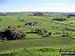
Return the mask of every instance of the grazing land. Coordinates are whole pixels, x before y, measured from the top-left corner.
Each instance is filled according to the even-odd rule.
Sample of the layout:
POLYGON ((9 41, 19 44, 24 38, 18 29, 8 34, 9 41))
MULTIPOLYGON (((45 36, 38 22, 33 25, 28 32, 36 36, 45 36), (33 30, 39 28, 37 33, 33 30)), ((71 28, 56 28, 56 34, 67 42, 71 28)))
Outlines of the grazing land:
MULTIPOLYGON (((31 12, 22 12, 20 13, 7 13, 7 14, 2 16, 1 14, 0 17, 0 56, 22 56, 20 55, 25 56, 57 56, 61 55, 59 53, 60 49, 64 51, 74 51, 75 49, 75 17, 69 17, 71 18, 66 17, 71 13, 47 13, 43 12, 45 13, 39 13, 41 14, 37 15, 31 12), (6 32, 7 29, 13 29, 15 30, 10 30, 14 33, 16 32, 17 33, 17 31, 19 35, 18 36, 23 36, 19 34, 22 34, 18 31, 23 31, 21 32, 25 34, 26 35, 22 37, 24 38, 20 38, 16 37, 17 35, 18 34, 12 34, 15 36, 13 36, 13 40, 9 40, 8 37, 9 36, 5 36, 4 38, 1 37, 5 35, 2 33, 6 32)), ((63 55, 66 56, 68 55, 63 55)), ((10 35, 9 33, 8 35, 10 35)))

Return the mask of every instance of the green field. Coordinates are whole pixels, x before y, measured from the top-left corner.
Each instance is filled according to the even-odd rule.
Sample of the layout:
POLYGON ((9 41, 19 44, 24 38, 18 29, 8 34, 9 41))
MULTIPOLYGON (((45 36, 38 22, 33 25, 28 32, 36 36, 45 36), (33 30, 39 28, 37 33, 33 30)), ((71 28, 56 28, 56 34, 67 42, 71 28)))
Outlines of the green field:
MULTIPOLYGON (((10 27, 12 28, 16 27, 15 28, 20 30, 24 32, 28 32, 30 33, 26 33, 26 35, 25 39, 19 40, 11 40, 9 41, 5 40, 1 40, 0 38, 0 56, 22 56, 20 55, 25 56, 59 56, 59 53, 60 49, 68 51, 74 51, 75 49, 75 39, 74 41, 75 35, 75 31, 70 31, 65 29, 67 28, 70 29, 75 30, 75 17, 73 17, 67 18, 66 16, 62 16, 60 13, 58 16, 61 17, 65 18, 67 21, 52 21, 52 19, 57 17, 57 15, 58 14, 48 14, 53 16, 54 17, 46 16, 30 16, 30 14, 21 13, 15 14, 11 14, 13 13, 9 14, 6 16, 0 16, 0 19, 2 19, 2 21, 0 21, 0 30, 5 30, 8 26, 12 26, 10 27), (31 28, 34 29, 38 28, 42 30, 46 29, 48 32, 48 33, 50 32, 52 33, 51 36, 45 37, 44 36, 48 35, 45 33, 42 35, 34 33, 31 33, 31 28), (38 24, 34 26, 26 26, 24 25, 28 22, 38 22, 38 24), (67 32, 69 36, 63 37, 63 35, 67 35, 67 32), (17 26, 19 25, 22 26, 18 28, 17 26)), ((63 56, 67 56, 67 55, 65 55, 63 56)), ((68 56, 71 56, 69 54, 68 56)))

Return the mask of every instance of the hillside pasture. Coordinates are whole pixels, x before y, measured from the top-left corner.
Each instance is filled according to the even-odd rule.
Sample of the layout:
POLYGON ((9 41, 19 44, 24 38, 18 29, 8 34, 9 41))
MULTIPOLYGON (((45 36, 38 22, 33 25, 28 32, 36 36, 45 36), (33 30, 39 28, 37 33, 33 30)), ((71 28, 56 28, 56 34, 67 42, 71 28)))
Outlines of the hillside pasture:
MULTIPOLYGON (((47 14, 51 16, 30 16, 31 12, 30 14, 26 13, 28 14, 23 13, 19 13, 15 14, 15 13, 13 14, 9 14, 6 16, 0 16, 0 19, 2 19, 0 22, 0 31, 3 31, 8 28, 9 25, 11 28, 14 28, 18 30, 22 31, 26 33, 26 35, 25 39, 19 40, 11 40, 9 41, 5 40, 1 40, 0 38, 0 56, 5 55, 12 56, 10 55, 17 56, 22 56, 20 55, 25 56, 36 56, 34 55, 39 56, 59 56, 59 53, 60 49, 67 50, 65 49, 70 50, 74 50, 75 48, 75 39, 74 41, 75 35, 75 31, 72 31, 66 30, 66 28, 74 30, 72 29, 75 29, 75 17, 72 17, 68 18, 65 16, 63 16, 59 14, 47 14), (52 21, 53 18, 57 18, 58 17, 62 17, 66 19, 68 21, 52 21), (34 26, 26 26, 25 24, 29 22, 38 22, 38 24, 34 26), (41 34, 35 33, 35 29, 40 29, 43 34, 41 34), (47 30, 47 33, 44 33, 43 30, 47 30), (51 33, 51 35, 49 36, 46 35, 50 34, 48 33, 51 33), (34 32, 33 32, 30 30, 34 29, 34 32), (48 37, 44 37, 46 36, 47 36, 48 37), (50 50, 47 50, 48 49, 50 50), (17 51, 18 50, 20 51, 17 51)), ((46 15, 45 13, 44 15, 46 15)))

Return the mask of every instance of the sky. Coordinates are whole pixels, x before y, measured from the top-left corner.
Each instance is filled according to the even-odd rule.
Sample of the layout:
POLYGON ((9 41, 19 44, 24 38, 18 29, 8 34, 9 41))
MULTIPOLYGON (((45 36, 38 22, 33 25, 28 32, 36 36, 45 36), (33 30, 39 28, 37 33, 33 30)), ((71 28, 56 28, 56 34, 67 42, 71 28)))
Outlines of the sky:
POLYGON ((24 11, 29 12, 75 12, 75 0, 0 0, 0 12, 26 12, 24 11))

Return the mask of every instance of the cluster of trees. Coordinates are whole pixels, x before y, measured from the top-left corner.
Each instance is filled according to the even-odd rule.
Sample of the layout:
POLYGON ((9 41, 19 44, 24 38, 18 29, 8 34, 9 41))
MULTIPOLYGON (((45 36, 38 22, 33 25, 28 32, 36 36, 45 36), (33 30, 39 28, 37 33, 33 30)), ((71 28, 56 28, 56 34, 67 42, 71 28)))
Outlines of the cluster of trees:
MULTIPOLYGON (((49 32, 45 29, 41 29, 37 28, 36 30, 35 28, 35 33, 36 33, 43 36, 44 37, 49 37, 54 33, 50 32, 49 32)), ((70 37, 72 35, 70 33, 66 31, 62 31, 62 33, 60 32, 55 32, 55 34, 62 34, 61 37, 70 37)))
POLYGON ((38 34, 39 35, 45 35, 42 37, 48 37, 52 35, 52 32, 49 32, 45 29, 35 28, 37 29, 31 29, 31 32, 34 32, 38 34))
POLYGON ((71 14, 67 16, 67 18, 74 17, 75 17, 75 15, 71 14))
MULTIPOLYGON (((26 37, 26 33, 22 31, 17 29, 18 28, 11 28, 9 25, 8 28, 3 31, 0 31, 0 36, 3 41, 4 39, 11 40, 15 40, 24 39, 26 37)), ((52 32, 49 32, 45 29, 35 28, 37 29, 31 29, 31 32, 34 33, 35 33, 42 36, 43 37, 50 37, 52 34, 52 32)), ((63 34, 62 37, 70 37, 70 34, 68 32, 64 32, 64 30, 62 30, 62 34, 63 34)), ((55 32, 55 34, 61 34, 60 32, 55 32)), ((17 26, 20 27, 20 25, 17 26)))
POLYGON ((55 21, 53 20, 58 21, 65 21, 67 19, 61 18, 57 17, 59 18, 54 18, 51 20, 55 21))
POLYGON ((26 35, 27 34, 19 30, 8 27, 8 28, 3 31, 0 31, 0 35, 2 40, 4 40, 6 38, 8 40, 13 40, 20 39, 24 39, 26 35))

